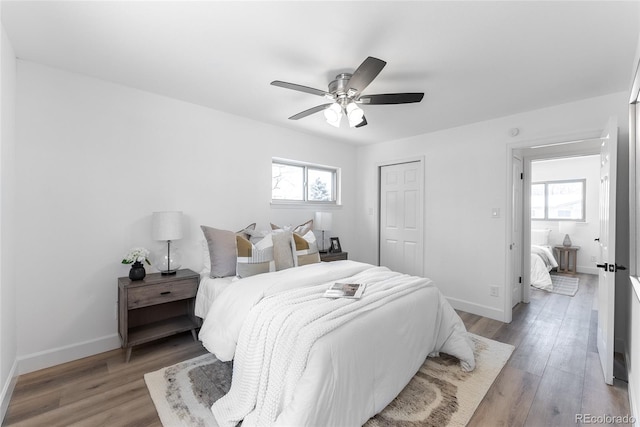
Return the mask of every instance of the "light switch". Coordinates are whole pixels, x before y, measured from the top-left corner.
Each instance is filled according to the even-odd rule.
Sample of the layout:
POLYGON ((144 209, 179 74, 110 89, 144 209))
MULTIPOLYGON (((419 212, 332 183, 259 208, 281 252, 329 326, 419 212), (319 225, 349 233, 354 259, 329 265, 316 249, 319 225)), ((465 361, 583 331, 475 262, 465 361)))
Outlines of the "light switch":
POLYGON ((500 209, 498 208, 492 208, 492 212, 491 214, 492 218, 499 218, 500 216, 500 209))

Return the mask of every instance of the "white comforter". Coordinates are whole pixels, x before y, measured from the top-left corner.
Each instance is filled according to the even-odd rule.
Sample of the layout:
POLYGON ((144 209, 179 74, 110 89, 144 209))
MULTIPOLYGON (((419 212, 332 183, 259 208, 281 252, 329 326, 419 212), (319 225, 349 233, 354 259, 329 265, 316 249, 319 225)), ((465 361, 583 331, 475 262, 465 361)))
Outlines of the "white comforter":
POLYGON ((533 245, 531 247, 531 258, 530 281, 531 285, 540 289, 550 289, 552 286, 552 282, 549 273, 550 270, 558 265, 549 246, 533 245))
POLYGON ((472 346, 461 320, 430 280, 394 273, 385 268, 349 261, 331 263, 321 263, 244 279, 231 286, 214 301, 200 333, 200 338, 209 350, 225 361, 235 357, 232 387, 229 393, 215 403, 212 409, 220 426, 231 426, 244 419, 243 426, 260 425, 308 425, 339 426, 360 425, 380 411, 402 390, 424 361, 426 356, 441 351, 457 356, 465 369, 474 369, 472 346), (337 280, 368 283, 365 293, 360 300, 323 298, 322 294, 329 284, 337 280), (299 288, 290 292, 282 291, 299 288))

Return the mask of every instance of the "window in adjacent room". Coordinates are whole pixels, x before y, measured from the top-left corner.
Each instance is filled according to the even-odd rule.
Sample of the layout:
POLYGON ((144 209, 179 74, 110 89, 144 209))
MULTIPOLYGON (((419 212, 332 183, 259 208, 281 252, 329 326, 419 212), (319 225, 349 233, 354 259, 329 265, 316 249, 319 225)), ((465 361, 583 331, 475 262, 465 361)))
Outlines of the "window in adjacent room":
POLYGON ((272 202, 292 202, 328 204, 338 204, 338 196, 339 168, 280 159, 272 159, 272 202))
POLYGON ((534 220, 556 220, 585 221, 585 203, 586 179, 578 180, 550 181, 544 182, 532 183, 531 188, 531 218, 534 220))

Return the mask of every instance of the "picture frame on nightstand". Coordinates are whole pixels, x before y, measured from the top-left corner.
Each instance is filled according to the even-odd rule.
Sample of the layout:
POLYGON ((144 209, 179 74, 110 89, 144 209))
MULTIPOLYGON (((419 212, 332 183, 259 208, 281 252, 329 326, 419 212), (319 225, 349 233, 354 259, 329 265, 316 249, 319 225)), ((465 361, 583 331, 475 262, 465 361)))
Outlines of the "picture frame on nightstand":
POLYGON ((332 237, 331 236, 330 241, 329 253, 341 253, 342 251, 341 245, 338 237, 332 237))

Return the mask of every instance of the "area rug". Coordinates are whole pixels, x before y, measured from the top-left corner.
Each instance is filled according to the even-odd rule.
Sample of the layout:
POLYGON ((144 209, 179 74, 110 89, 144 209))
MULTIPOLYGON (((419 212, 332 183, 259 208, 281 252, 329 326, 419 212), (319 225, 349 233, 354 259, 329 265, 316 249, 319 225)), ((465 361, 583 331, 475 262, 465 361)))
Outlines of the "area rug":
MULTIPOLYGON (((446 355, 435 358, 428 358, 418 372, 397 398, 380 413, 365 423, 368 427, 409 425, 432 426, 465 426, 513 351, 513 346, 470 334, 475 344, 476 369, 472 372, 465 372, 460 369, 458 360, 446 355)), ((144 378, 162 423, 164 427, 218 426, 210 409, 213 402, 225 394, 230 387, 232 371, 231 362, 220 362, 212 354, 208 354, 153 372, 145 374, 144 378)))
POLYGON ((554 293, 571 296, 573 296, 577 293, 579 284, 579 278, 576 277, 564 276, 552 274, 551 277, 552 283, 552 287, 547 291, 554 293))

